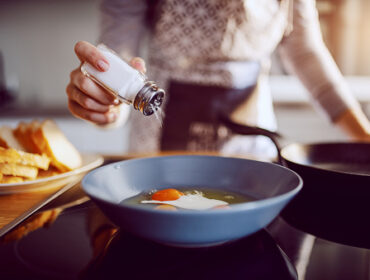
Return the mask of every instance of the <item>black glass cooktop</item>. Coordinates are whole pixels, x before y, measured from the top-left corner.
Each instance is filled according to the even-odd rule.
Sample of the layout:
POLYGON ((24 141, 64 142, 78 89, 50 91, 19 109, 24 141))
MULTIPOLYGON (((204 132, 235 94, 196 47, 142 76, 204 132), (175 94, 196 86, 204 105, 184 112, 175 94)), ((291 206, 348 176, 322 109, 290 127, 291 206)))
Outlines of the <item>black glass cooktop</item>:
POLYGON ((272 237, 265 229, 251 236, 234 242, 213 247, 195 248, 180 248, 170 247, 144 240, 114 228, 110 224, 93 204, 89 202, 81 206, 65 211, 58 218, 49 228, 43 228, 33 232, 15 242, 4 244, 0 247, 0 263, 1 279, 298 279, 294 266, 272 237), (99 242, 108 232, 112 233, 109 238, 104 240, 104 249, 99 251, 99 242))
MULTIPOLYGON (((146 279, 295 279, 318 280, 370 280, 370 237, 353 231, 344 223, 339 214, 336 219, 315 219, 315 217, 324 215, 305 205, 298 211, 310 211, 312 219, 301 220, 293 213, 283 213, 284 219, 279 217, 269 227, 243 239, 213 247, 195 248, 176 248, 154 243, 131 235, 113 226, 91 201, 66 209, 60 213, 56 211, 57 219, 26 235, 16 234, 17 241, 3 241, 0 245, 0 279, 146 279)), ((80 199, 83 194, 78 185, 47 206, 40 210, 40 214, 59 206, 76 198, 80 199)), ((25 222, 23 230, 38 223, 37 219, 32 224, 25 222)))
POLYGON ((0 279, 7 279, 298 279, 297 271, 308 280, 334 279, 338 280, 351 279, 370 280, 370 253, 368 249, 340 244, 307 235, 290 226, 280 218, 269 227, 243 239, 214 247, 196 248, 173 248, 141 239, 114 228, 91 201, 79 206, 67 209, 59 215, 55 222, 48 227, 39 229, 30 233, 17 241, 5 243, 0 246, 0 279))

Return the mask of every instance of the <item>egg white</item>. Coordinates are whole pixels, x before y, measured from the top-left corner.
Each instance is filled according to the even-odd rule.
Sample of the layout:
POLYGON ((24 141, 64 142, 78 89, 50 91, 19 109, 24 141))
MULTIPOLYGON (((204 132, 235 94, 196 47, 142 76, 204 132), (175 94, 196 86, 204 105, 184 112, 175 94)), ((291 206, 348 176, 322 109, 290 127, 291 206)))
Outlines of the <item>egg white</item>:
POLYGON ((178 207, 179 208, 195 210, 205 210, 213 208, 219 206, 223 206, 228 205, 228 203, 224 201, 213 199, 209 199, 205 197, 200 194, 188 194, 186 195, 180 196, 180 198, 176 200, 168 201, 149 200, 145 200, 141 201, 141 203, 152 204, 166 204, 178 207))

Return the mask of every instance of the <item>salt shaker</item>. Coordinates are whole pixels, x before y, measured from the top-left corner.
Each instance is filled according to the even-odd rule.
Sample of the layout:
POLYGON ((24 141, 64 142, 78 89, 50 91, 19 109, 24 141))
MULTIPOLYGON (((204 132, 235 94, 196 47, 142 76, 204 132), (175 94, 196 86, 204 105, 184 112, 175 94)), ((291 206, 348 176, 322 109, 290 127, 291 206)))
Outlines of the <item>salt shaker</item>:
POLYGON ((155 82, 149 81, 145 75, 133 68, 119 57, 118 55, 104 45, 100 44, 97 47, 101 53, 105 56, 109 63, 109 69, 104 72, 99 71, 90 64, 86 62, 81 66, 82 73, 90 78, 107 90, 120 100, 125 103, 133 105, 134 109, 138 110, 146 116, 151 115, 160 108, 164 98, 165 91, 158 87, 155 82))

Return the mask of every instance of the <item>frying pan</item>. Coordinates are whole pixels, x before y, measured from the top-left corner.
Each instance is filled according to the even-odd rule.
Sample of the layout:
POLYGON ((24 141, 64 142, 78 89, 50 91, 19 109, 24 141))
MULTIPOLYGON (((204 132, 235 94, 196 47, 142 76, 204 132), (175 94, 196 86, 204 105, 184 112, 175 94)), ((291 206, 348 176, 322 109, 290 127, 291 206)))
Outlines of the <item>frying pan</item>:
POLYGON ((136 159, 123 161, 111 164, 98 168, 86 175, 82 181, 82 186, 84 190, 100 208, 107 217, 124 230, 141 237, 161 243, 178 246, 197 247, 215 245, 247 236, 261 229, 270 223, 299 191, 302 187, 302 180, 296 173, 284 167, 272 163, 236 158, 230 158, 214 156, 189 156, 170 156, 136 159), (200 211, 181 209, 174 211, 159 210, 134 204, 121 203, 125 199, 154 189, 175 188, 180 187, 196 189, 208 188, 239 193, 256 198, 256 201, 234 204, 228 209, 213 209, 200 211))
POLYGON ((241 125, 221 116, 221 122, 235 133, 246 135, 262 135, 270 138, 277 148, 279 163, 298 173, 304 181, 304 186, 302 190, 290 204, 282 211, 282 217, 294 226, 304 231, 329 240, 359 247, 370 248, 370 144, 357 142, 337 143, 321 143, 305 144, 293 143, 283 146, 287 141, 278 133, 257 127, 241 125))

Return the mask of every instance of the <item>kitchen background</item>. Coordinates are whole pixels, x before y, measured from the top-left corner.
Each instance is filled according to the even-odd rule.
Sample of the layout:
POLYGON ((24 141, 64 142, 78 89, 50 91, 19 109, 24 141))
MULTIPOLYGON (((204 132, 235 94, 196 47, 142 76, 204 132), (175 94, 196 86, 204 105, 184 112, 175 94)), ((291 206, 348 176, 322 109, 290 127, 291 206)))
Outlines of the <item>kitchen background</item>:
MULTIPOLYGON (((114 153, 126 151, 127 127, 115 130, 104 130, 72 117, 68 111, 65 90, 69 77, 69 72, 79 64, 72 47, 79 40, 97 42, 99 19, 99 0, 93 0, 16 0, 10 1, 0 0, 0 125, 9 125, 14 126, 21 120, 36 118, 52 118, 56 120, 68 137, 81 151, 88 152, 114 153)), ((357 97, 361 102, 369 116, 370 114, 370 17, 366 16, 370 11, 370 0, 321 0, 317 2, 325 41, 357 97)), ((292 140, 304 142, 331 140, 346 140, 345 136, 327 121, 307 103, 308 97, 304 89, 294 77, 284 75, 284 69, 280 66, 278 57, 274 57, 274 61, 271 79, 271 85, 280 132, 292 140)))

